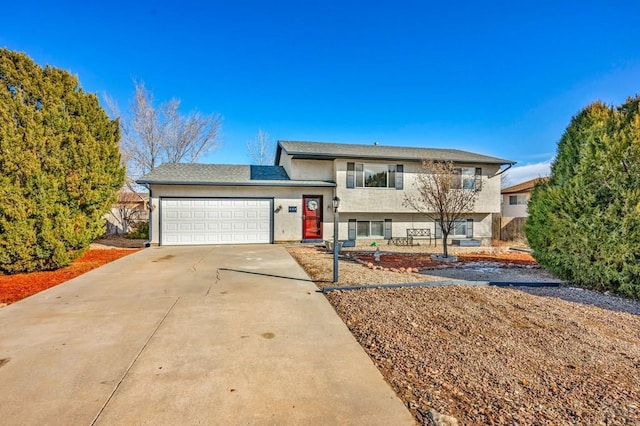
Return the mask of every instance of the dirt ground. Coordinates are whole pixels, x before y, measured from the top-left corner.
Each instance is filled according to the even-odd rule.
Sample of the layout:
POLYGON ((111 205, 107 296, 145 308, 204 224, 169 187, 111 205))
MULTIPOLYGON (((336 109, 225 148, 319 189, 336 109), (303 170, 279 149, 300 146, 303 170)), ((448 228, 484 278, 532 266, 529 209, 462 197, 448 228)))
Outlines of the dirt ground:
MULTIPOLYGON (((616 306, 626 303, 640 313, 640 304, 605 295, 562 287, 554 289, 553 297, 529 294, 514 288, 456 285, 441 287, 389 289, 373 288, 354 291, 332 291, 327 297, 343 320, 420 424, 435 424, 439 414, 451 416, 461 424, 640 424, 640 316, 616 311, 616 306), (587 305, 588 299, 606 300, 608 309, 587 305), (571 290, 574 302, 559 299, 565 290, 571 290)), ((498 282, 505 273, 512 273, 530 280, 542 273, 544 281, 554 277, 535 265, 511 261, 525 259, 519 254, 509 259, 489 255, 453 266, 428 265, 417 262, 419 252, 405 256, 417 261, 411 264, 373 265, 366 256, 358 260, 358 254, 340 259, 340 285, 409 282, 451 279, 450 274, 457 271, 460 284, 483 268, 476 262, 492 262, 491 278, 498 282), (423 274, 413 272, 416 265, 423 274)), ((332 256, 314 248, 297 246, 288 249, 320 287, 331 285, 332 256)))
POLYGON ((127 238, 123 236, 117 235, 106 235, 97 239, 91 244, 92 248, 101 248, 105 249, 110 248, 143 248, 144 244, 146 240, 142 239, 133 239, 127 238))

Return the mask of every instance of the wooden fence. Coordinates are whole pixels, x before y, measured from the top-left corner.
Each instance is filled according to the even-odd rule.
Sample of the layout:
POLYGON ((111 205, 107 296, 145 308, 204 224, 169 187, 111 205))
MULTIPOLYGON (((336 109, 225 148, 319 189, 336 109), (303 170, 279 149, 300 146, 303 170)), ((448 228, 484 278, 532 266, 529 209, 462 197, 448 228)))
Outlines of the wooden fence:
POLYGON ((524 231, 524 225, 526 221, 526 217, 501 217, 498 213, 492 217, 493 222, 492 227, 493 233, 492 237, 493 239, 505 241, 522 240, 526 239, 524 231))

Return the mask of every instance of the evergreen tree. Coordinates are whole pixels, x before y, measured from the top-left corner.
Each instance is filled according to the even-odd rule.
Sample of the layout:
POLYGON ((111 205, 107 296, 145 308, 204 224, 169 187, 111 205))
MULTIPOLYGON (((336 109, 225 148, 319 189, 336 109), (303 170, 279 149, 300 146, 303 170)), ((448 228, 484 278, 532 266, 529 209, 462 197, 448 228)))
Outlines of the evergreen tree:
POLYGON ((48 66, 41 68, 23 53, 0 49, 0 185, 0 271, 11 273, 26 271, 55 269, 66 265, 85 250, 91 241, 105 231, 102 218, 116 199, 118 189, 124 184, 124 170, 120 163, 118 122, 110 120, 99 104, 96 95, 85 93, 79 86, 78 79, 66 71, 48 66))
POLYGON ((549 181, 537 186, 529 203, 529 217, 525 226, 527 238, 537 260, 560 277, 581 286, 602 291, 614 291, 640 299, 640 97, 635 97, 616 109, 599 103, 590 105, 573 118, 558 144, 558 150, 549 181))

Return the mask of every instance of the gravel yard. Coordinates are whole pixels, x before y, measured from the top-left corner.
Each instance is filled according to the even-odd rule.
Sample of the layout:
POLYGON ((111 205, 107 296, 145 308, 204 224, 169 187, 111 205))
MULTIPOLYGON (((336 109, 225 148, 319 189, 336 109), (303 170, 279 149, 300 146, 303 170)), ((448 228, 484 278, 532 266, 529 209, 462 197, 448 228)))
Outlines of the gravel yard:
MULTIPOLYGON (((396 392, 421 424, 432 424, 438 413, 454 417, 461 424, 640 424, 640 303, 571 287, 547 288, 505 288, 457 285, 442 287, 387 289, 374 288, 354 291, 335 291, 327 294, 328 299, 396 392)), ((340 285, 399 283, 471 279, 482 267, 421 270, 422 274, 373 269, 352 260, 340 260, 340 285)), ((332 256, 314 248, 298 246, 288 249, 320 287, 331 284, 332 256)), ((528 281, 554 279, 540 269, 527 267, 496 268, 480 271, 495 281, 504 281, 504 272, 528 281)))

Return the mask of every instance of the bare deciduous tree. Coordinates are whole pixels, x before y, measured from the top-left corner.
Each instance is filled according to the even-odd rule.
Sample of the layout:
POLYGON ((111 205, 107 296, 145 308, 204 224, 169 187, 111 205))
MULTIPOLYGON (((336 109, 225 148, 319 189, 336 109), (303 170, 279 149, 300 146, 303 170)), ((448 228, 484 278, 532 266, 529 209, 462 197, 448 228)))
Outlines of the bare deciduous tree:
POLYGON ((131 186, 128 182, 127 185, 120 190, 117 203, 113 205, 111 210, 107 217, 107 232, 118 234, 121 229, 124 235, 131 231, 138 223, 146 221, 148 219, 145 208, 146 208, 147 200, 144 195, 133 191, 131 186))
POLYGON ((255 165, 265 165, 271 163, 274 156, 273 147, 269 140, 269 134, 261 129, 259 129, 256 138, 247 142, 246 147, 251 163, 255 165))
POLYGON ((217 148, 222 118, 217 114, 204 115, 198 112, 192 112, 184 115, 179 112, 180 101, 176 98, 155 107, 153 94, 146 90, 144 83, 134 81, 135 95, 127 114, 121 114, 114 102, 107 98, 112 114, 119 116, 122 131, 121 142, 121 149, 127 168, 128 182, 132 183, 137 178, 164 163, 195 162, 203 155, 217 148))
POLYGON ((512 185, 511 178, 508 172, 506 171, 500 175, 500 180, 501 188, 505 188, 510 186, 512 185))
POLYGON ((424 160, 422 164, 423 171, 417 174, 415 184, 417 195, 406 194, 404 198, 404 204, 429 218, 438 224, 442 231, 444 256, 448 258, 447 240, 448 236, 454 229, 456 222, 472 211, 478 194, 479 183, 474 181, 472 185, 464 185, 463 178, 452 162, 436 162, 429 160, 424 160))

